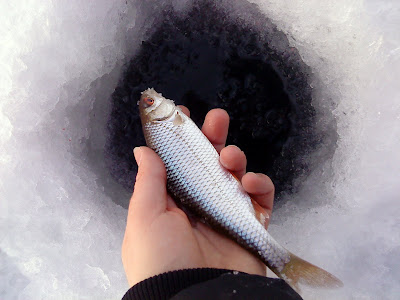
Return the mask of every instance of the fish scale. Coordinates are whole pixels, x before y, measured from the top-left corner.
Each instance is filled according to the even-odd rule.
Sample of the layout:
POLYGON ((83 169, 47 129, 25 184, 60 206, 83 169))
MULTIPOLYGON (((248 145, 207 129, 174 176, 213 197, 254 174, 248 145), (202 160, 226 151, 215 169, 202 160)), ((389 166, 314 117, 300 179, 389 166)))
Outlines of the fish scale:
POLYGON ((170 122, 157 122, 144 124, 144 131, 148 132, 146 139, 147 145, 154 150, 164 162, 167 172, 167 183, 168 189, 175 199, 187 206, 198 215, 202 217, 213 226, 233 236, 241 245, 254 253, 271 266, 280 270, 289 259, 289 254, 285 255, 286 250, 276 243, 255 217, 250 198, 243 190, 238 182, 219 162, 219 156, 216 150, 193 122, 181 112, 184 121, 179 127, 170 122), (274 250, 269 250, 268 244, 275 244, 274 250), (279 250, 279 254, 274 253, 279 250))
POLYGON ((173 101, 165 98, 153 89, 144 90, 138 103, 143 130, 147 145, 157 153, 164 163, 167 175, 167 187, 170 194, 185 207, 202 218, 213 228, 221 232, 248 250, 260 259, 275 273, 295 289, 299 291, 299 283, 315 287, 342 287, 341 281, 334 276, 320 268, 315 266, 291 253, 276 242, 269 234, 264 226, 265 218, 261 207, 257 204, 253 204, 252 200, 235 177, 219 163, 219 155, 213 146, 193 121, 176 106, 173 101))

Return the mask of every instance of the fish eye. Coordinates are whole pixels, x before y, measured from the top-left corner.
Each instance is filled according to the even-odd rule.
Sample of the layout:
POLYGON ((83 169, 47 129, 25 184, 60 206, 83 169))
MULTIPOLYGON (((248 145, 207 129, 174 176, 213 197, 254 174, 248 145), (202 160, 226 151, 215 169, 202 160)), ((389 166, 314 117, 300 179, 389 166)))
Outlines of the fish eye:
POLYGON ((144 104, 148 106, 150 106, 154 104, 154 99, 153 99, 149 97, 145 97, 143 100, 144 104))

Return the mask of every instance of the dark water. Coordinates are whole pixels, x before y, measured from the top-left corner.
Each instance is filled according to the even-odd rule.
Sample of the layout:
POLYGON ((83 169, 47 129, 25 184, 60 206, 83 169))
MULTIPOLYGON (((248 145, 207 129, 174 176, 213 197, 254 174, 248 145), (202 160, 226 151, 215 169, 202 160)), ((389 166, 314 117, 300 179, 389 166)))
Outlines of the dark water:
POLYGON ((269 175, 275 183, 278 196, 281 191, 293 191, 293 179, 308 172, 308 166, 302 157, 317 147, 319 138, 314 132, 314 120, 315 112, 311 104, 311 89, 309 83, 310 70, 302 61, 296 49, 289 46, 287 37, 259 12, 257 7, 242 1, 232 1, 229 9, 224 9, 210 1, 198 1, 186 12, 176 12, 172 9, 164 9, 158 16, 162 21, 148 33, 150 38, 143 42, 140 49, 131 60, 112 96, 112 109, 108 125, 109 135, 107 146, 107 163, 113 177, 122 185, 131 190, 137 169, 132 154, 132 149, 136 146, 145 144, 141 129, 136 103, 140 96, 140 92, 149 87, 153 87, 167 97, 190 108, 192 119, 200 126, 205 115, 210 109, 218 107, 227 110, 231 118, 228 144, 237 144, 248 156, 248 171, 263 172, 269 175))

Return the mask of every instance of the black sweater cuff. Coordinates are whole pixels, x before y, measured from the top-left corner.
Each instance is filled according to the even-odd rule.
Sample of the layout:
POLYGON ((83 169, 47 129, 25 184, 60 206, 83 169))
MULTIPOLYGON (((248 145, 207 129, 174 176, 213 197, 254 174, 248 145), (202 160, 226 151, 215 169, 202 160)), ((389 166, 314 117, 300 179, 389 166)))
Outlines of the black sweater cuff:
POLYGON ((223 274, 232 272, 231 270, 207 268, 199 268, 197 269, 188 269, 168 272, 158 275, 152 277, 138 283, 129 289, 123 298, 123 300, 160 299, 168 299, 182 290, 192 285, 207 281, 218 277, 223 274))
POLYGON ((123 300, 160 299, 191 300, 218 299, 218 300, 237 299, 252 299, 291 300, 302 300, 301 296, 292 289, 284 280, 277 278, 268 278, 264 276, 248 274, 230 270, 206 268, 198 268, 173 271, 154 276, 135 285, 124 295, 123 300))

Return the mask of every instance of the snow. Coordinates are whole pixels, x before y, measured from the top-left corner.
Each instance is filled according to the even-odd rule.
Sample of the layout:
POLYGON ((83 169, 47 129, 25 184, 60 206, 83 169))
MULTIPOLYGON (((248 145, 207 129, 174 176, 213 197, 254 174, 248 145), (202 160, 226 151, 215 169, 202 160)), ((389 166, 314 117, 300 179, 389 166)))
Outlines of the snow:
POLYGON ((400 279, 397 258, 400 254, 399 239, 400 220, 398 200, 400 196, 399 179, 400 159, 398 155, 400 122, 399 89, 395 82, 400 73, 399 54, 399 33, 392 28, 398 27, 400 20, 399 3, 392 1, 337 1, 331 6, 316 1, 306 2, 314 8, 309 10, 301 0, 286 6, 284 1, 274 6, 271 2, 260 4, 270 11, 273 19, 291 36, 293 45, 297 46, 305 62, 321 74, 324 82, 322 88, 329 97, 320 94, 314 104, 322 110, 327 108, 325 101, 334 98, 333 111, 336 117, 339 138, 333 160, 324 162, 317 161, 314 172, 303 185, 300 192, 278 208, 273 216, 272 234, 294 252, 331 271, 345 282, 343 290, 320 294, 314 291, 305 291, 305 297, 311 299, 396 299, 400 293, 399 283, 400 279), (279 20, 291 20, 286 23, 279 20))
MULTIPOLYGON (((108 110, 107 101, 96 101, 110 96, 119 78, 123 65, 139 47, 145 31, 157 20, 157 10, 162 9, 162 3, 135 1, 44 1, 23 0, 0 4, 0 187, 0 299, 56 298, 71 299, 99 299, 120 298, 128 288, 120 258, 120 252, 127 210, 117 204, 119 198, 130 198, 109 176, 102 160, 106 117, 108 110)), ((338 143, 333 159, 321 162, 316 155, 310 158, 313 162, 313 172, 301 186, 300 191, 278 206, 272 218, 271 232, 276 239, 295 253, 330 271, 344 281, 345 286, 342 290, 325 292, 304 290, 306 299, 396 299, 400 293, 400 205, 400 174, 400 90, 397 82, 400 77, 400 32, 400 3, 395 0, 337 1, 329 4, 323 1, 284 0, 254 1, 289 37, 290 43, 298 49, 305 63, 311 67, 320 80, 314 82, 314 103, 322 123, 327 110, 332 111, 337 123, 338 143)), ((175 8, 183 11, 190 1, 172 1, 175 8)))

